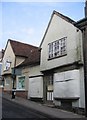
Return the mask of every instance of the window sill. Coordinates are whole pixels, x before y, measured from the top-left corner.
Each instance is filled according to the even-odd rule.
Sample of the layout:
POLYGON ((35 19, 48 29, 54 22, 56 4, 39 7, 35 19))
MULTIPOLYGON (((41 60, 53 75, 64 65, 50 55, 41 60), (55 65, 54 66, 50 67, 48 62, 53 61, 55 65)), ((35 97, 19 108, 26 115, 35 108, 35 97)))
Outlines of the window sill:
POLYGON ((25 89, 16 89, 16 91, 25 91, 25 89))
POLYGON ((66 54, 54 57, 50 58, 48 58, 48 61, 54 59, 66 56, 67 54, 66 52, 66 54))

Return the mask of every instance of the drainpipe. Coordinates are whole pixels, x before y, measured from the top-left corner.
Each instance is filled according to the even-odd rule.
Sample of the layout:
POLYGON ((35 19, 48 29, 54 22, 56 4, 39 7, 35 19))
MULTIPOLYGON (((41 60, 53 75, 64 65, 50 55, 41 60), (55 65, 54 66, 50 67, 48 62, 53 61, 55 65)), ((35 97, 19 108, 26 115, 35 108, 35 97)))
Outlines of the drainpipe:
POLYGON ((87 32, 86 34, 87 29, 86 27, 83 31, 83 50, 84 64, 84 85, 85 89, 84 87, 85 93, 85 115, 87 118, 87 48, 86 50, 87 46, 87 39, 86 41, 87 38, 87 34, 86 36, 87 32))
MULTIPOLYGON (((85 91, 85 115, 87 118, 87 48, 86 50, 87 46, 87 29, 86 24, 85 22, 85 27, 83 31, 83 50, 84 64, 84 85, 85 89, 84 87, 85 91)), ((87 0, 85 2, 85 19, 87 16, 87 0)))

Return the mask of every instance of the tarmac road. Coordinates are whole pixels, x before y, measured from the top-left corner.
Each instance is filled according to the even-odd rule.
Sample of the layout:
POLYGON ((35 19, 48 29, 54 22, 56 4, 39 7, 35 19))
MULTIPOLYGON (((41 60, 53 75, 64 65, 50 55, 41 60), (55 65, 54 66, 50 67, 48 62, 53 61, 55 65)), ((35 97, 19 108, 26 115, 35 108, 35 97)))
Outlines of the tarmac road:
POLYGON ((29 108, 18 104, 3 98, 2 103, 2 118, 31 118, 29 119, 36 118, 43 118, 44 119, 49 120, 51 119, 47 118, 47 116, 41 113, 29 108))

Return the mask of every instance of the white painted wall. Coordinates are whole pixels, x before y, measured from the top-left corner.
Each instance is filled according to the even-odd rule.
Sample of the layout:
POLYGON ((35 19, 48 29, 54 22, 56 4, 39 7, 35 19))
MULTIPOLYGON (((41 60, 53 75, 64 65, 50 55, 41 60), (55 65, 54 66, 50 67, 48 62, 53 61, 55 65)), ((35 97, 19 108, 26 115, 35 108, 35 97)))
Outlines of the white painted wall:
POLYGON ((11 46, 10 41, 9 41, 6 48, 2 62, 2 75, 7 73, 11 73, 12 72, 11 69, 12 68, 14 67, 15 57, 14 53, 11 46), (5 66, 5 62, 7 59, 11 62, 11 66, 10 66, 9 70, 4 70, 5 66))
POLYGON ((80 30, 70 23, 61 18, 54 14, 54 15, 51 22, 45 37, 41 47, 42 48, 41 51, 41 63, 40 65, 41 71, 49 70, 50 69, 64 65, 72 63, 76 61, 78 61, 83 62, 82 49, 82 44, 81 46, 82 38, 82 34, 80 30), (50 60, 48 60, 48 44, 56 40, 63 38, 63 37, 67 37, 67 41, 66 39, 67 43, 66 42, 67 46, 67 55, 65 56, 50 60))
POLYGON ((68 71, 59 73, 55 73, 54 76, 54 97, 59 98, 78 98, 76 97, 80 98, 80 81, 79 70, 71 70, 73 71, 68 71), (65 81, 68 80, 70 81, 65 81))
POLYGON ((43 78, 41 77, 35 77, 33 78, 29 78, 29 85, 28 98, 32 97, 35 98, 43 98, 43 78))
POLYGON ((42 73, 40 71, 40 65, 35 66, 29 67, 29 77, 32 76, 42 75, 42 73))

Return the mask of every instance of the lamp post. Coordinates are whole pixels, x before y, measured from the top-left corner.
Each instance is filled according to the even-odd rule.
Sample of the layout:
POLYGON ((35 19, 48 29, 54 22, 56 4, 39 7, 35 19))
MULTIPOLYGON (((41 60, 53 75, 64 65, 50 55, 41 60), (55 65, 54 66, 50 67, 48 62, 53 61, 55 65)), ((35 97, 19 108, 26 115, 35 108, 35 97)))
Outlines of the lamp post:
POLYGON ((16 76, 15 71, 16 61, 16 57, 15 59, 14 66, 12 76, 13 81, 12 92, 12 99, 15 99, 15 91, 16 93, 15 88, 15 82, 16 76))

